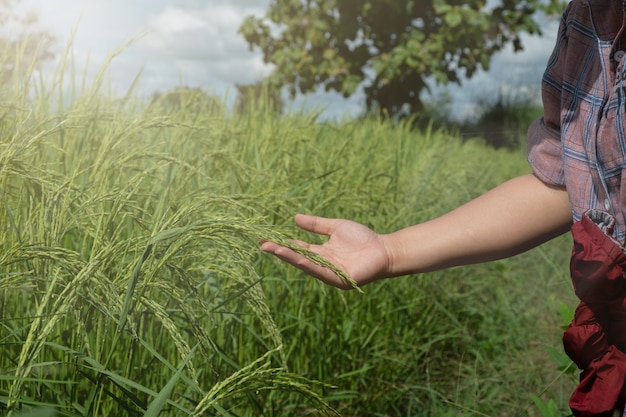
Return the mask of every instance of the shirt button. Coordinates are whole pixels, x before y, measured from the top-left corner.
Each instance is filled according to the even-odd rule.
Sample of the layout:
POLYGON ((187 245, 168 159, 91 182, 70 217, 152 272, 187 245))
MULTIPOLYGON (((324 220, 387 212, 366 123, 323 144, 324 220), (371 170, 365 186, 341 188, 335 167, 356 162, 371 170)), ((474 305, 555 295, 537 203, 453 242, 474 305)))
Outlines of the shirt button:
POLYGON ((611 204, 609 199, 608 198, 604 200, 604 206, 607 211, 609 211, 611 207, 611 204))
POLYGON ((624 57, 626 54, 626 52, 621 50, 620 51, 616 51, 614 54, 614 60, 617 62, 621 62, 624 57))

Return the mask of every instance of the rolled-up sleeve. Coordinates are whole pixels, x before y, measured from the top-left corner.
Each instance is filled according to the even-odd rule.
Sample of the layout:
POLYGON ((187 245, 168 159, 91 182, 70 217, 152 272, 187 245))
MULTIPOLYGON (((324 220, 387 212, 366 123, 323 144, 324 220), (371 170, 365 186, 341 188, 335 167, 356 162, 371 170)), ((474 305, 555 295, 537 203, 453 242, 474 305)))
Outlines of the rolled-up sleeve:
POLYGON ((543 182, 552 185, 565 186, 565 179, 562 154, 563 155, 560 137, 560 132, 558 128, 548 126, 543 117, 531 124, 528 133, 528 160, 534 174, 543 182))
POLYGON ((561 93, 563 66, 566 60, 566 50, 568 42, 567 35, 567 16, 570 9, 571 2, 562 16, 555 46, 547 64, 542 83, 542 96, 544 115, 531 124, 528 130, 528 160, 535 175, 544 182, 552 185, 565 186, 565 180, 563 158, 563 149, 561 141, 561 93))

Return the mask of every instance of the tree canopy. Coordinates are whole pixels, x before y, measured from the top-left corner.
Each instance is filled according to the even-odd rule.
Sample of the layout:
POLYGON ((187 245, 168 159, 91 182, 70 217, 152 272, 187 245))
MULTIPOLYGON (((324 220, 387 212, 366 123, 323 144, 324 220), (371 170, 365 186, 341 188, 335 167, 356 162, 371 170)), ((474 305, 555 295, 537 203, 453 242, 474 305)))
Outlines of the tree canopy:
POLYGON ((334 90, 348 98, 363 86, 368 109, 380 111, 383 115, 397 115, 419 112, 423 106, 420 95, 430 78, 439 83, 460 82, 463 77, 470 77, 479 69, 488 69, 492 55, 510 43, 516 51, 523 49, 520 33, 541 34, 541 29, 536 12, 540 10, 552 12, 563 6, 560 0, 272 0, 264 18, 248 16, 239 29, 251 48, 259 47, 263 54, 265 62, 273 64, 275 68, 268 81, 274 88, 288 87, 292 98, 298 93, 309 93, 322 86, 326 91, 334 90))

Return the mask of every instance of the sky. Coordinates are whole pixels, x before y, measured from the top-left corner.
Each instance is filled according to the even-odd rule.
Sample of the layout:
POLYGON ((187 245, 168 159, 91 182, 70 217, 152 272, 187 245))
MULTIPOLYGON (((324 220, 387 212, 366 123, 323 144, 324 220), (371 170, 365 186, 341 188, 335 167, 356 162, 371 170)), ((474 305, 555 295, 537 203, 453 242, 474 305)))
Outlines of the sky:
MULTIPOLYGON (((250 51, 242 36, 237 31, 244 18, 250 15, 263 16, 270 0, 21 0, 21 9, 36 12, 39 18, 39 26, 56 37, 57 58, 61 56, 73 34, 72 51, 75 72, 81 75, 85 70, 90 78, 100 69, 108 56, 132 40, 113 60, 107 72, 109 84, 115 93, 124 94, 140 71, 139 93, 145 96, 179 86, 198 87, 232 102, 236 95, 235 84, 250 84, 261 80, 271 72, 272 67, 263 63, 260 51, 250 51)), ((541 73, 552 48, 556 30, 556 23, 546 25, 544 37, 524 37, 526 48, 523 54, 514 54, 508 49, 493 58, 491 71, 481 72, 461 86, 446 87, 454 102, 453 110, 459 119, 476 111, 476 103, 498 94, 505 97, 523 94, 538 97, 541 73)), ((325 116, 339 118, 359 114, 364 108, 364 96, 358 94, 346 100, 335 94, 320 93, 299 97, 293 105, 294 109, 304 106, 324 109, 325 116)), ((51 74, 57 63, 51 61, 44 70, 51 74)), ((434 89, 436 95, 442 90, 434 89)))

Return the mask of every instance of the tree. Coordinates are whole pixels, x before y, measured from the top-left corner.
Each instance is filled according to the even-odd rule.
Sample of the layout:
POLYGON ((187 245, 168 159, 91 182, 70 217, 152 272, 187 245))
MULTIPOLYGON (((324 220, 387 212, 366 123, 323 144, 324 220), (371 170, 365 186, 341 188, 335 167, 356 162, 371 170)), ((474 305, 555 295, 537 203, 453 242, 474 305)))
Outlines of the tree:
POLYGON ((470 77, 479 69, 488 69, 492 55, 511 42, 516 52, 522 49, 521 32, 540 34, 541 30, 535 11, 552 11, 561 6, 561 0, 501 0, 497 1, 475 0, 272 0, 264 18, 247 17, 239 29, 252 51, 256 46, 262 50, 265 62, 273 64, 275 69, 267 81, 277 88, 287 86, 292 97, 299 93, 309 93, 322 86, 326 91, 334 90, 349 98, 360 86, 364 89, 368 110, 377 110, 385 116, 409 114, 419 112, 423 107, 420 94, 427 86, 428 78, 434 78, 438 83, 461 82, 462 76, 470 77))
POLYGON ((37 14, 33 12, 22 14, 16 12, 19 0, 0 0, 0 81, 4 84, 16 76, 29 76, 29 70, 35 69, 44 61, 53 57, 51 49, 55 39, 46 31, 36 28, 39 22, 37 14))

